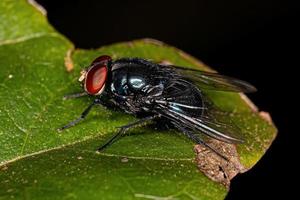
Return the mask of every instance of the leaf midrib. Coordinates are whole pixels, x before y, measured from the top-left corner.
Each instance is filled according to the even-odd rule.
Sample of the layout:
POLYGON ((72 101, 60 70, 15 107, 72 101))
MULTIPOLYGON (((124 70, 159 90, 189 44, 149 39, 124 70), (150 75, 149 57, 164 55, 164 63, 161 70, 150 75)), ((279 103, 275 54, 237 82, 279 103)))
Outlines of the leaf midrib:
MULTIPOLYGON (((13 163, 23 159, 32 157, 33 156, 39 155, 50 152, 58 150, 61 150, 65 148, 69 148, 78 144, 90 141, 91 140, 101 137, 102 136, 89 136, 91 137, 87 137, 83 140, 80 140, 75 142, 64 145, 61 145, 56 147, 50 148, 35 152, 16 157, 10 160, 4 161, 0 163, 0 168, 5 165, 13 163)), ((166 161, 186 161, 193 162, 194 158, 176 158, 178 159, 170 158, 151 157, 139 156, 129 156, 117 154, 106 153, 93 151, 85 150, 80 150, 80 152, 85 152, 99 154, 97 155, 108 157, 114 157, 123 158, 125 157, 130 159, 139 160, 147 160, 166 161)))

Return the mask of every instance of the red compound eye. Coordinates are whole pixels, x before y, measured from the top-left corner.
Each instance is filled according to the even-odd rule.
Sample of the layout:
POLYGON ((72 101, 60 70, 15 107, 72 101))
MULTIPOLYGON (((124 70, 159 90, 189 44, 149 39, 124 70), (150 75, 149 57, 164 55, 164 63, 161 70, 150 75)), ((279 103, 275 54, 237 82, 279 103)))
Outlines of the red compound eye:
POLYGON ((106 55, 104 55, 97 57, 92 63, 92 65, 96 63, 100 63, 101 62, 106 63, 110 61, 111 59, 111 57, 106 55))
POLYGON ((85 88, 88 93, 92 95, 94 95, 99 94, 104 87, 108 71, 107 64, 111 59, 109 56, 100 56, 92 62, 91 67, 88 71, 86 76, 85 83, 85 88))

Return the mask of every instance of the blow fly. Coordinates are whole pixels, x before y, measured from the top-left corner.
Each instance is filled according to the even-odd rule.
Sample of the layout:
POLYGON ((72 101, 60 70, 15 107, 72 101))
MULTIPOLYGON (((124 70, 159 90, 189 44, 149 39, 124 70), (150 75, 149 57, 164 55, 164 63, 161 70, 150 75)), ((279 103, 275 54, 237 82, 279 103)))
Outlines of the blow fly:
POLYGON ((84 88, 84 92, 67 96, 64 98, 74 98, 86 95, 96 96, 94 100, 83 112, 80 117, 60 128, 59 131, 73 126, 85 118, 93 106, 100 104, 107 107, 113 106, 119 108, 125 112, 136 116, 138 120, 132 123, 122 126, 118 132, 97 150, 100 151, 121 137, 128 129, 146 124, 149 122, 162 122, 169 128, 176 129, 194 142, 204 146, 223 158, 225 158, 204 140, 207 138, 211 138, 228 143, 239 143, 244 141, 240 136, 239 131, 223 112, 215 106, 205 93, 210 90, 247 93, 256 91, 255 87, 244 81, 215 73, 208 72, 177 66, 161 64, 156 63, 140 58, 124 58, 112 60, 110 56, 104 55, 95 59, 86 69, 82 71, 79 80, 84 88))

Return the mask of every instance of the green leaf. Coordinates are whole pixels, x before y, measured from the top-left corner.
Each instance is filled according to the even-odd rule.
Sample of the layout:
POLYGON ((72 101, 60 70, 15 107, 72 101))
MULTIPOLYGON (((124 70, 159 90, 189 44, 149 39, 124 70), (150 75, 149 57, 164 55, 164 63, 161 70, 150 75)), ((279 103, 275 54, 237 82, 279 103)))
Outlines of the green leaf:
POLYGON ((21 199, 160 199, 224 199, 227 193, 227 181, 237 173, 250 169, 262 156, 276 136, 276 129, 265 116, 251 108, 243 95, 221 92, 214 92, 207 94, 219 107, 228 112, 243 132, 246 142, 237 146, 211 141, 216 148, 227 149, 227 155, 231 156, 232 163, 220 171, 220 166, 224 167, 224 162, 199 146, 195 146, 196 154, 193 150, 193 143, 174 131, 159 131, 149 127, 135 129, 127 136, 118 141, 102 153, 98 154, 94 150, 117 131, 117 127, 136 120, 133 116, 99 107, 95 108, 84 122, 59 134, 56 129, 79 115, 93 101, 89 96, 74 100, 62 101, 63 95, 83 90, 77 81, 80 70, 101 54, 111 55, 114 59, 122 57, 142 57, 158 62, 168 62, 178 65, 208 70, 208 67, 181 51, 157 41, 148 39, 110 45, 94 50, 74 50, 73 44, 53 29, 48 23, 45 16, 31 4, 24 0, 15 1, 3 0, 0 4, 0 182, 0 199, 14 198, 21 199), (228 179, 217 177, 223 173, 229 174, 228 179), (217 169, 217 175, 210 173, 217 169))

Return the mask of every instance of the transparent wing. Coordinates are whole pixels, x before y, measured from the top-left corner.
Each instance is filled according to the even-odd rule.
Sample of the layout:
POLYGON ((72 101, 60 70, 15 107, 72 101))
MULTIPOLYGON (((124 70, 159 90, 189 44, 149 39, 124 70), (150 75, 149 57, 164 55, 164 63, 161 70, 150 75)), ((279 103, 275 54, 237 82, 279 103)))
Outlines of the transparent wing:
POLYGON ((185 68, 178 66, 170 66, 172 67, 181 75, 192 82, 201 89, 218 90, 222 91, 241 92, 246 93, 255 92, 256 88, 248 82, 231 77, 222 75, 215 73, 208 72, 192 69, 185 68))
POLYGON ((175 89, 176 87, 170 88, 169 92, 163 94, 155 99, 154 100, 155 103, 154 110, 166 118, 179 124, 196 132, 202 133, 212 138, 229 143, 238 143, 243 142, 240 130, 235 126, 233 122, 230 118, 228 113, 225 113, 217 108, 211 103, 203 96, 199 100, 199 95, 197 99, 198 92, 196 95, 193 90, 189 87, 188 83, 181 82, 182 85, 187 84, 184 88, 187 89, 175 89))
POLYGON ((208 109, 205 110, 200 119, 197 119, 207 131, 213 132, 218 132, 217 136, 218 135, 224 139, 223 141, 227 141, 233 143, 241 143, 244 141, 243 139, 241 130, 236 126, 233 120, 230 116, 230 113, 222 111, 216 107, 213 107, 211 104, 208 109))
POLYGON ((174 121, 178 124, 180 124, 184 127, 188 127, 188 128, 206 135, 209 137, 228 143, 242 143, 243 141, 242 136, 240 131, 235 125, 230 122, 231 124, 220 122, 215 120, 211 121, 207 119, 199 118, 195 118, 185 114, 175 111, 174 110, 165 108, 166 109, 161 109, 157 112, 159 113, 163 116, 170 119, 170 120, 174 121))

